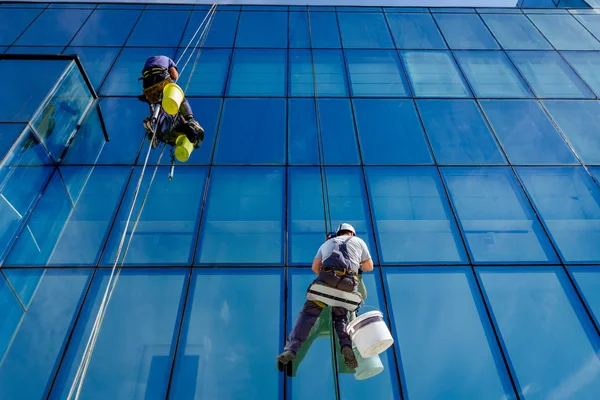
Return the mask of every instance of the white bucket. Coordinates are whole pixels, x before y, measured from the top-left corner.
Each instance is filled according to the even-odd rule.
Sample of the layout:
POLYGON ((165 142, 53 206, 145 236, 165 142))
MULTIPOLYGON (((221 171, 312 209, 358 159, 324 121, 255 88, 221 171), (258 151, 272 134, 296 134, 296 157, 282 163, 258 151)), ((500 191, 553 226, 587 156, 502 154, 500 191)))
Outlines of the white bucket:
POLYGON ((355 370, 354 376, 356 380, 365 380, 377 375, 382 372, 384 368, 379 355, 374 356, 369 358, 363 358, 360 353, 354 345, 353 350, 358 362, 358 366, 355 370))
POLYGON ((394 342, 394 341, 380 311, 371 311, 359 316, 348 324, 346 330, 363 358, 370 358, 383 352, 389 348, 394 342))

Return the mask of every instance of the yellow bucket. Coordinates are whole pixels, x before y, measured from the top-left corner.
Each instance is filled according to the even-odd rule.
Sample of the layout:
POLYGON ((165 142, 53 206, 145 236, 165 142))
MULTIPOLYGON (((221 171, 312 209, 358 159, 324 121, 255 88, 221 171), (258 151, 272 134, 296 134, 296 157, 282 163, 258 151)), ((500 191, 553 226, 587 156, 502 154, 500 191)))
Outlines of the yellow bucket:
POLYGON ((171 115, 176 115, 178 112, 181 104, 184 99, 184 92, 177 84, 173 83, 169 83, 164 87, 163 92, 162 106, 165 111, 171 115))
POLYGON ((188 160, 193 150, 194 150, 193 145, 189 140, 186 135, 181 134, 176 140, 176 146, 174 152, 175 158, 182 163, 188 160))

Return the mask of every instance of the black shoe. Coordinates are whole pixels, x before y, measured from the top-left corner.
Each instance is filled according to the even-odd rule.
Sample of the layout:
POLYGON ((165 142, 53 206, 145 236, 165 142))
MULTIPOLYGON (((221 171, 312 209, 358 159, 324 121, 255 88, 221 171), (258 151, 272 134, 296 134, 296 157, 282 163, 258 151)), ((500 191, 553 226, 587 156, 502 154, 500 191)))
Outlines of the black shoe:
POLYGON ((204 130, 200 124, 195 120, 194 119, 190 119, 187 123, 188 125, 201 139, 202 141, 204 138, 204 130))
POLYGON ((358 366, 358 362, 355 356, 353 349, 349 346, 344 346, 341 350, 342 355, 344 359, 346 367, 350 369, 356 369, 358 366))
POLYGON ((281 364, 285 365, 292 361, 296 358, 296 354, 290 350, 286 350, 278 356, 277 359, 281 364))

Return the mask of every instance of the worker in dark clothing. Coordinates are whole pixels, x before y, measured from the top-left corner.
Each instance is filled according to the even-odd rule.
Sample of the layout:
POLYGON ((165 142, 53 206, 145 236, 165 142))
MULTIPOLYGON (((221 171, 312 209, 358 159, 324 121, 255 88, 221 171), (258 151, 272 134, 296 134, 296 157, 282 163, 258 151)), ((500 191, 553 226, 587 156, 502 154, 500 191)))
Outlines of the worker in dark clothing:
MULTIPOLYGON (((143 80, 143 86, 144 96, 139 96, 140 100, 150 103, 150 112, 153 113, 153 104, 160 104, 163 89, 168 84, 177 81, 179 75, 176 64, 169 57, 163 56, 152 56, 147 59, 142 71, 142 76, 139 80, 143 80)), ((182 123, 187 124, 191 131, 181 125, 178 125, 179 130, 185 130, 194 133, 192 142, 195 148, 199 147, 204 138, 204 130, 200 124, 195 120, 192 109, 186 97, 180 105, 180 114, 183 119, 182 123)), ((151 131, 153 130, 151 117, 147 117, 143 122, 145 129, 151 131)), ((154 142, 152 147, 156 147, 154 142)))
MULTIPOLYGON (((373 263, 366 243, 361 239, 357 237, 354 229, 349 223, 342 223, 336 231, 336 237, 329 239, 321 245, 313 261, 312 271, 318 276, 314 282, 326 285, 347 292, 357 292, 359 281, 358 276, 359 270, 366 272, 373 270, 373 263)), ((297 354, 323 309, 322 306, 311 300, 307 300, 298 316, 296 323, 286 342, 284 352, 277 357, 278 361, 284 365, 295 359, 297 354)), ((346 366, 351 369, 355 369, 358 364, 352 348, 351 340, 346 331, 348 320, 348 310, 342 307, 332 307, 334 326, 338 336, 341 350, 346 366)))

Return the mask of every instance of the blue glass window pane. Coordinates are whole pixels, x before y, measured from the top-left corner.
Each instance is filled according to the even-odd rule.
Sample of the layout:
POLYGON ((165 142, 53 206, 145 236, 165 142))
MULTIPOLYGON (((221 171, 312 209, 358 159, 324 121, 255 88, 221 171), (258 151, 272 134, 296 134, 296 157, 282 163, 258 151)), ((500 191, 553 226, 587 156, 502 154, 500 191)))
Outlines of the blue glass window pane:
POLYGON ((289 48, 310 48, 310 39, 308 25, 308 19, 307 12, 289 12, 289 48))
POLYGON ((282 346, 281 327, 284 319, 282 303, 283 289, 283 270, 262 270, 246 269, 240 270, 220 269, 214 270, 198 271, 194 273, 175 365, 169 397, 177 399, 208 398, 232 399, 237 398, 272 399, 281 398, 283 386, 280 374, 273 366, 273 359, 264 355, 278 353, 282 346), (256 315, 269 315, 268 319, 259 324, 255 322, 256 315), (233 357, 231 351, 233 342, 237 356, 233 357), (243 365, 237 357, 243 357, 243 365))
POLYGON ((410 95, 408 87, 397 52, 393 50, 350 50, 345 52, 351 88, 353 96, 399 97, 406 97, 410 95))
MULTIPOLYGON (((292 400, 317 399, 330 399, 336 397, 336 386, 333 374, 335 370, 333 363, 334 350, 332 344, 332 339, 337 341, 337 337, 332 338, 332 328, 330 314, 330 309, 326 308, 321 314, 309 336, 301 348, 297 358, 292 365, 292 375, 287 381, 287 398, 292 400)), ((306 289, 316 277, 308 268, 290 268, 288 272, 288 298, 286 336, 290 332, 306 300, 306 289)))
POLYGON ((103 243, 108 233, 130 170, 124 167, 97 167, 87 175, 81 196, 77 196, 73 191, 79 172, 83 167, 61 167, 60 173, 56 171, 35 208, 19 238, 5 261, 5 265, 96 265, 103 243))
POLYGON ((64 54, 76 54, 80 59, 87 75, 96 90, 98 90, 119 52, 121 48, 93 47, 68 47, 64 52, 64 54))
POLYGON ((222 114, 214 162, 220 164, 285 164, 286 154, 286 139, 285 135, 286 123, 286 104, 285 99, 230 99, 225 100, 222 114))
POLYGON ((33 206, 35 201, 43 189, 51 174, 53 169, 52 167, 5 167, 0 172, 0 177, 3 183, 0 199, 0 259, 3 259, 21 228, 33 206))
MULTIPOLYGON (((340 391, 340 398, 346 400, 359 400, 367 398, 400 400, 400 391, 397 378, 397 373, 392 349, 390 349, 378 355, 384 367, 383 372, 367 380, 360 380, 356 379, 355 375, 338 368, 338 376, 340 391)), ((388 317, 386 314, 381 285, 380 275, 379 267, 371 273, 362 275, 362 281, 367 295, 364 299, 369 306, 374 307, 382 312, 384 319, 388 322, 388 317)), ((338 358, 338 365, 344 362, 338 358)), ((339 344, 336 344, 339 350, 339 344)))
POLYGON ((71 40, 91 13, 91 10, 61 9, 50 9, 45 11, 35 21, 19 38, 15 43, 18 45, 29 45, 66 46, 71 40))
POLYGON ((478 108, 476 103, 471 100, 419 100, 417 105, 438 164, 472 165, 483 164, 507 164, 499 147, 478 108))
POLYGON ((45 270, 36 268, 5 268, 3 271, 4 275, 23 305, 28 308, 35 292, 45 274, 45 270))
POLYGON ((260 49, 262 50, 239 50, 234 50, 230 77, 227 92, 228 96, 285 96, 286 92, 286 52, 283 50, 260 49))
POLYGON ((209 189, 200 230, 200 237, 197 250, 196 262, 202 264, 251 264, 270 265, 283 263, 283 231, 285 180, 285 169, 274 167, 212 167, 209 189))
MULTIPOLYGON (((203 49, 195 69, 194 74, 190 76, 197 54, 192 48, 189 48, 180 62, 181 68, 191 54, 191 58, 189 64, 179 80, 179 85, 184 89, 187 96, 222 96, 224 91, 225 82, 230 63, 231 55, 231 50, 227 49, 203 49)), ((180 48, 177 55, 177 59, 180 57, 184 49, 180 48)))
POLYGON ((453 49, 498 49, 499 45, 489 31, 481 19, 478 14, 433 14, 436 21, 450 48, 453 49))
POLYGON ((385 19, 383 13, 367 13, 353 12, 351 13, 338 13, 339 24, 344 48, 360 48, 364 49, 379 48, 384 48, 393 49, 394 45, 385 19))
POLYGON ((72 46, 122 46, 125 42, 131 30, 141 14, 141 10, 95 10, 92 14, 70 44, 72 46))
POLYGON ((366 167, 366 173, 382 263, 389 264, 414 263, 466 263, 466 255, 462 245, 456 224, 451 214, 447 200, 436 169, 432 167, 366 167))
MULTIPOLYGON (((90 399, 130 399, 138 396, 145 399, 166 397, 171 365, 174 355, 174 339, 177 335, 183 300, 182 293, 186 284, 189 269, 172 268, 168 269, 126 269, 121 271, 105 315, 81 391, 81 396, 90 399), (132 308, 132 299, 136 300, 132 308)), ((78 368, 108 282, 110 269, 96 271, 94 278, 51 394, 50 399, 66 398, 78 368)))
POLYGON ((100 119, 100 114, 98 105, 93 107, 85 118, 80 128, 76 133, 64 156, 60 162, 62 165, 69 164, 95 164, 106 142, 105 132, 100 119))
POLYGON ((512 164, 528 165, 559 164, 578 164, 577 160, 538 102, 526 100, 491 100, 480 102, 482 108, 508 158, 512 164))
POLYGON ((2 84, 3 93, 11 93, 16 94, 13 96, 3 96, 0 102, 0 122, 28 122, 43 100, 50 90, 56 83, 66 68, 70 65, 71 61, 65 60, 0 60, 0 75, 8 77, 13 76, 17 70, 21 76, 26 76, 28 79, 5 79, 2 84), (40 74, 41 69, 44 73, 40 74))
POLYGON ((600 126, 600 103, 596 101, 546 101, 542 103, 548 111, 551 117, 558 126, 581 160, 586 164, 593 164, 600 165, 600 142, 598 139, 597 133, 600 126))
POLYGON ((0 7, 5 8, 47 8, 49 4, 50 3, 31 3, 17 2, 15 3, 4 3, 0 4, 0 7))
POLYGON ((564 60, 556 52, 538 51, 513 51, 508 54, 533 90, 537 97, 544 98, 594 98, 594 95, 576 75, 564 60))
MULTIPOLYGON (((145 10, 139 19, 129 37, 126 44, 128 46, 179 47, 185 27, 190 15, 190 11, 165 11, 145 10), (157 32, 157 27, 161 28, 157 32)), ((145 60, 139 60, 141 63, 140 72, 145 60)))
POLYGON ((497 326, 516 376, 515 382, 524 399, 546 399, 555 395, 585 399, 593 399, 600 390, 600 360, 597 355, 600 350, 600 340, 567 278, 560 268, 531 268, 527 269, 481 268, 479 274, 497 326), (527 388, 534 388, 538 389, 529 393, 527 388), (573 378, 582 376, 584 370, 586 378, 573 378))
MULTIPOLYGON (((2 275, 0 275, 0 359, 2 359, 12 339, 14 333, 25 311, 9 285, 2 275)), ((0 375, 2 371, 0 368, 0 375)))
POLYGON ((290 167, 288 171, 288 208, 289 212, 288 243, 289 265, 311 265, 318 248, 324 241, 326 231, 321 174, 319 168, 314 167, 308 168, 290 167))
MULTIPOLYGON (((597 38, 600 37, 600 19, 598 15, 576 15, 575 18, 597 38)), ((598 14, 598 10, 590 10, 597 14, 598 14)), ((575 11, 574 9, 570 11, 575 11)), ((585 10, 580 10, 583 11, 585 10)))
POLYGON ((525 15, 493 14, 486 14, 481 16, 493 34, 504 49, 509 50, 550 50, 553 48, 525 15))
MULTIPOLYGON (((177 168, 175 177, 172 181, 162 178, 167 176, 169 167, 163 166, 158 169, 158 177, 148 192, 149 179, 143 179, 140 193, 149 194, 132 239, 131 234, 134 223, 129 223, 125 244, 131 242, 131 246, 124 260, 124 265, 142 266, 147 265, 189 265, 191 261, 191 253, 196 239, 196 228, 199 219, 207 172, 206 167, 192 167, 184 166, 177 168), (168 206, 176 199, 186 199, 180 207, 168 206)), ((132 176, 102 257, 102 265, 112 266, 116 259, 118 249, 132 204, 133 194, 138 182, 141 168, 137 167, 132 176)), ((133 214, 133 221, 137 220, 142 200, 138 198, 133 214)), ((119 263, 123 262, 124 253, 121 251, 119 263)))
POLYGON ((442 36, 430 14, 410 14, 395 13, 386 15, 395 43, 398 49, 446 49, 447 47, 442 36))
POLYGON ((5 45, 11 45, 41 12, 40 10, 28 9, 0 9, 0 21, 3 21, 0 25, 0 44, 5 45))
POLYGON ((458 63, 465 74, 474 92, 477 97, 492 98, 514 98, 533 97, 531 92, 514 67, 507 57, 504 52, 492 51, 457 51, 455 53, 458 63))
POLYGON ((316 126, 315 104, 313 99, 288 99, 288 163, 291 165, 319 165, 318 140, 316 126))
POLYGON ((413 91, 416 97, 471 97, 471 94, 462 76, 449 51, 402 51, 401 53, 413 91))
POLYGON ((45 55, 50 54, 52 55, 61 54, 63 47, 37 46, 11 46, 6 52, 6 54, 26 54, 41 55, 39 54, 45 55))
POLYGON ((560 253, 562 258, 566 263, 591 262, 600 262, 600 249, 598 245, 600 238, 599 222, 600 218, 600 188, 582 167, 527 168, 521 167, 517 171, 522 180, 527 191, 560 253))
POLYGON ((314 96, 314 87, 313 72, 316 77, 317 85, 317 92, 318 96, 337 97, 344 97, 348 96, 348 85, 342 52, 338 50, 313 50, 313 55, 311 56, 310 50, 290 50, 290 69, 289 88, 290 96, 314 96), (313 60, 314 56, 314 72, 312 66, 313 60))
POLYGON ((516 264, 550 262, 558 262, 549 241, 514 176, 509 168, 443 168, 442 173, 459 220, 459 224, 466 240, 472 258, 475 263, 507 263, 516 264))
POLYGON ((472 274, 467 268, 456 268, 423 267, 417 268, 384 268, 390 305, 394 318, 392 325, 397 342, 396 349, 400 355, 405 381, 405 396, 412 398, 493 398, 516 399, 507 373, 501 360, 501 355, 472 274), (423 369, 422 365, 434 365, 437 367, 423 369))
POLYGON ((600 52, 580 51, 568 51, 560 53, 570 65, 587 84, 596 94, 598 96, 600 93, 600 74, 597 67, 600 62, 600 52))
POLYGON ((138 156, 141 143, 145 138, 145 132, 142 123, 143 118, 149 115, 148 106, 134 98, 102 98, 99 103, 107 133, 111 141, 106 142, 96 164, 133 164, 138 156))
POLYGON ((24 124, 15 124, 5 123, 0 125, 0 160, 3 160, 14 143, 25 129, 26 125, 24 124))
POLYGON ((320 12, 310 11, 310 17, 312 36, 312 48, 340 48, 341 44, 340 35, 336 13, 332 12, 320 12))
MULTIPOLYGON (((226 6, 219 5, 214 17, 212 24, 206 38, 205 47, 232 47, 234 42, 236 29, 239 17, 239 11, 220 11, 226 6)), ((194 36, 200 25, 206 16, 208 11, 194 11, 191 16, 181 42, 181 46, 187 46, 194 36)), ((192 48, 201 34, 202 28, 189 46, 192 48)))
POLYGON ((343 222, 349 223, 355 228, 357 236, 361 237, 368 245, 374 263, 378 264, 374 243, 372 226, 363 173, 361 167, 327 167, 326 172, 329 208, 332 220, 330 229, 332 230, 343 222))
POLYGON ((600 325, 600 292, 597 287, 600 287, 600 267, 571 267, 569 269, 574 278, 579 291, 583 294, 583 298, 591 312, 596 324, 600 325))
MULTIPOLYGON (((5 354, 0 370, 0 399, 37 399, 46 398, 48 389, 52 383, 55 372, 65 346, 67 336, 76 317, 87 286, 91 270, 84 269, 74 270, 64 269, 51 269, 45 271, 36 291, 32 301, 23 317, 13 340, 5 354)), ((39 275, 39 270, 32 270, 30 274, 39 275)))
POLYGON ((356 122, 360 140, 363 164, 432 164, 433 162, 414 104, 412 100, 362 99, 353 99, 356 122))
POLYGON ((557 50, 600 50, 600 44, 572 15, 530 15, 528 16, 542 33, 557 50))
POLYGON ((235 43, 236 47, 267 48, 287 48, 288 36, 288 12, 266 12, 242 11, 239 22, 237 36, 235 43))
POLYGON ((168 48, 124 48, 121 52, 100 90, 100 94, 104 96, 136 96, 142 94, 142 82, 137 80, 141 75, 145 60, 149 57, 158 55, 162 55, 173 58, 175 53, 174 49, 168 48))

